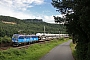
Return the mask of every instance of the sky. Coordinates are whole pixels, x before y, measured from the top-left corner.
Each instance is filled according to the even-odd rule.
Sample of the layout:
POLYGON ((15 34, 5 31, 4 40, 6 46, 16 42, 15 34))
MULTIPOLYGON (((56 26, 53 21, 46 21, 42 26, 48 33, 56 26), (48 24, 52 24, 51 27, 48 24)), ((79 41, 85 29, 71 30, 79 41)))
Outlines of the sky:
POLYGON ((44 22, 51 23, 55 23, 54 20, 53 16, 60 16, 62 15, 58 12, 56 12, 56 10, 51 4, 51 0, 0 0, 0 15, 9 16, 14 17, 20 19, 43 19, 44 22))

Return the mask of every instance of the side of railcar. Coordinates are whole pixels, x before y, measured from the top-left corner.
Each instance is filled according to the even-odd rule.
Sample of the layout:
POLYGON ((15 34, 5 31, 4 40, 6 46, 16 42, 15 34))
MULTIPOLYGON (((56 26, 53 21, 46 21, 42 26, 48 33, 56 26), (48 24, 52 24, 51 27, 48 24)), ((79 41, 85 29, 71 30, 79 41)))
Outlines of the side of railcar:
POLYGON ((32 40, 33 42, 37 42, 39 39, 39 37, 37 36, 32 36, 32 40))
POLYGON ((29 43, 29 44, 33 42, 37 42, 39 39, 39 37, 35 35, 24 35, 14 34, 12 38, 13 46, 19 46, 21 44, 29 43))
POLYGON ((26 36, 24 35, 19 35, 18 38, 18 42, 17 43, 19 44, 26 43, 26 36))
POLYGON ((39 37, 35 35, 27 35, 25 36, 26 42, 31 42, 29 43, 35 42, 39 40, 39 37))

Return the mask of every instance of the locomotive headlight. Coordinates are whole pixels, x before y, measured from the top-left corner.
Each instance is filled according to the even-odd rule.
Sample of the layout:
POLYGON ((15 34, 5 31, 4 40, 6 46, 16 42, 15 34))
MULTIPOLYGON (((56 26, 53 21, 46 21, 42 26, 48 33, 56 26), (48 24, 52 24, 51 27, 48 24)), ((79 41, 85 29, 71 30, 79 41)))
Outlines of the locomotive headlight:
POLYGON ((18 42, 16 39, 15 42, 18 42))

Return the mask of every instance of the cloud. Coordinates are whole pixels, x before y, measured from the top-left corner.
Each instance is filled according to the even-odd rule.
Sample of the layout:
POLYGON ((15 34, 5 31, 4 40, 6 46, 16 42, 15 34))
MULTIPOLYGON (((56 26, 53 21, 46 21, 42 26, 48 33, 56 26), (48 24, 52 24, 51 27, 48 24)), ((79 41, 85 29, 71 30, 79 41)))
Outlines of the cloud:
POLYGON ((44 0, 0 0, 0 5, 9 7, 10 8, 21 10, 26 10, 28 8, 32 7, 36 5, 39 5, 44 3, 44 0))
MULTIPOLYGON (((53 14, 52 16, 48 16, 44 15, 43 18, 45 22, 51 23, 55 23, 54 18, 53 16, 54 16, 53 14)), ((63 17, 62 16, 62 15, 55 15, 55 16, 63 17)))
POLYGON ((43 16, 45 22, 52 23, 54 23, 54 19, 53 16, 43 16))
MULTIPOLYGON (((21 19, 32 19, 36 18, 37 19, 43 19, 43 21, 50 23, 54 23, 54 19, 52 14, 51 17, 49 14, 49 16, 42 14, 38 13, 40 14, 37 13, 35 16, 35 12, 33 15, 33 11, 32 13, 30 10, 28 14, 27 10, 28 12, 27 8, 30 8, 36 5, 39 5, 44 3, 44 0, 0 0, 0 15, 8 16, 15 17, 21 19)), ((48 13, 49 12, 50 14, 50 11, 43 11, 43 13, 48 13)), ((62 15, 58 15, 56 16, 60 16, 62 15)))
MULTIPOLYGON (((27 14, 27 13, 20 11, 22 12, 18 11, 15 11, 6 7, 0 6, 0 8, 3 8, 1 9, 0 10, 0 15, 10 16, 15 17, 21 19, 35 19, 33 18, 39 19, 43 19, 44 22, 53 23, 54 23, 54 20, 53 15, 51 16, 44 15, 40 14, 41 15, 36 15, 36 16, 31 13, 32 14, 27 14)), ((61 15, 57 15, 55 16, 59 16, 61 15)))
MULTIPOLYGON (((29 14, 24 13, 28 11, 27 8, 30 8, 36 5, 39 5, 44 3, 44 0, 0 0, 0 15, 13 16, 13 17, 22 18, 32 17, 33 18, 35 16, 31 15, 33 13, 29 14)), ((29 13, 30 13, 30 12, 29 11, 29 13)))

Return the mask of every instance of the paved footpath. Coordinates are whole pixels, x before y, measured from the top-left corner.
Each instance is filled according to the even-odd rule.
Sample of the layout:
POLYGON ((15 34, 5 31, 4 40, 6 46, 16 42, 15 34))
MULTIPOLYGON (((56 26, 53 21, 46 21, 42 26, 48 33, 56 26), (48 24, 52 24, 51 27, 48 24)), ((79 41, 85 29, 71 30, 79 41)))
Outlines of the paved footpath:
POLYGON ((71 40, 69 41, 59 45, 51 50, 50 52, 40 59, 41 60, 74 60, 74 59, 71 52, 70 46, 69 46, 72 41, 71 40))

